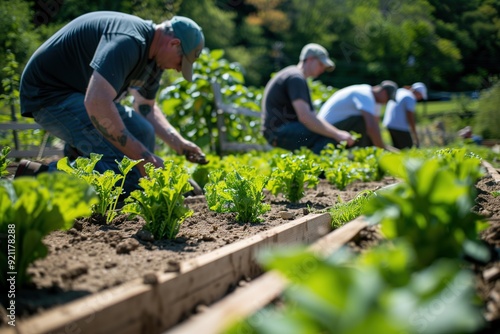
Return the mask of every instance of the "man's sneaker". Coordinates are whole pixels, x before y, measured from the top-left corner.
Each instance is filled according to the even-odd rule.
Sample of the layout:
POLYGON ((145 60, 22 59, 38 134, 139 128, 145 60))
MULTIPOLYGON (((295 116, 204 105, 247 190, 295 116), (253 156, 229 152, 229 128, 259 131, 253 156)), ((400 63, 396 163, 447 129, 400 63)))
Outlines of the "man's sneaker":
POLYGON ((48 171, 48 166, 40 163, 27 160, 24 159, 20 161, 20 162, 15 173, 14 179, 15 178, 22 176, 35 176, 40 173, 48 171))

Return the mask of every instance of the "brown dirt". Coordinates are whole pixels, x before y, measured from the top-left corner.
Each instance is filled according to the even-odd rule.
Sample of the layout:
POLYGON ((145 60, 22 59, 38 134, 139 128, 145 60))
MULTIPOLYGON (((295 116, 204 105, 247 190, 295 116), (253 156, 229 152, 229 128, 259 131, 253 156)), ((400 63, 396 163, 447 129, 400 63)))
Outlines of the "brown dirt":
MULTIPOLYGON (((271 204, 272 210, 261 217, 264 221, 258 224, 242 224, 235 222, 234 214, 220 214, 209 211, 203 196, 191 197, 186 198, 186 205, 195 211, 184 223, 176 240, 148 240, 148 235, 141 232, 144 222, 140 217, 132 220, 125 215, 118 216, 110 225, 100 224, 94 220, 88 219, 77 221, 71 230, 54 232, 45 238, 44 242, 49 247, 49 255, 30 266, 29 271, 33 278, 30 286, 24 287, 20 295, 16 295, 16 306, 23 313, 18 315, 19 319, 55 306, 123 283, 130 280, 143 277, 150 273, 176 271, 182 261, 242 239, 313 212, 333 206, 341 197, 342 201, 349 201, 360 192, 367 189, 373 190, 395 182, 394 178, 388 178, 380 182, 360 183, 352 184, 341 192, 323 180, 316 189, 308 190, 305 197, 296 205, 290 204, 284 198, 267 195, 266 201, 271 204), (282 218, 282 211, 290 212, 293 216, 289 219, 282 218)), ((474 209, 488 220, 490 227, 480 235, 491 248, 492 259, 487 263, 476 263, 471 265, 477 277, 477 294, 485 304, 484 314, 490 325, 481 333, 494 333, 500 322, 500 196, 494 197, 491 191, 500 191, 500 186, 488 175, 477 183, 478 195, 474 209)), ((376 228, 371 227, 364 230, 360 238, 350 243, 352 247, 366 248, 378 239, 376 228)))
POLYGON ((473 269, 476 275, 476 283, 478 295, 485 304, 485 317, 489 323, 488 332, 495 333, 499 333, 500 323, 500 196, 494 197, 492 191, 500 191, 500 183, 496 183, 492 178, 488 176, 480 180, 476 186, 478 193, 474 210, 483 216, 489 223, 489 227, 481 233, 481 238, 490 247, 491 253, 491 260, 487 263, 477 263, 473 264, 473 269))

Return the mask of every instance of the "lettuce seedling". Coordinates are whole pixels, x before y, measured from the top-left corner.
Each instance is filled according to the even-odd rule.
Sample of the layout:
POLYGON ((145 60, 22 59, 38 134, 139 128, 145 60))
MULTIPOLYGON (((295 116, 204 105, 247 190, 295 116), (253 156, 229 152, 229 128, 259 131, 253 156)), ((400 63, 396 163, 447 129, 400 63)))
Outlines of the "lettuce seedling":
POLYGON ((290 153, 274 156, 273 163, 274 167, 273 167, 271 175, 266 187, 273 195, 276 195, 283 192, 285 198, 291 202, 294 203, 298 202, 305 195, 304 187, 313 188, 320 182, 318 177, 321 172, 320 166, 315 162, 307 158, 303 155, 294 155, 290 153))
POLYGON ((154 165, 150 163, 145 164, 145 169, 147 176, 139 179, 139 186, 144 190, 134 190, 125 201, 126 203, 121 211, 142 216, 146 222, 144 228, 152 233, 156 239, 161 239, 165 238, 172 239, 178 234, 181 225, 184 220, 192 215, 194 212, 184 205, 184 198, 183 194, 193 189, 189 181, 189 175, 183 167, 177 165, 172 161, 164 161, 164 167, 155 169, 154 165))
POLYGON ((0 285, 7 284, 6 275, 11 272, 17 273, 16 284, 21 285, 29 281, 26 269, 32 262, 47 255, 47 248, 42 242, 43 237, 55 230, 66 230, 72 227, 75 218, 90 216, 91 212, 90 207, 98 201, 96 194, 90 185, 77 177, 63 173, 44 173, 35 177, 25 177, 17 178, 13 181, 0 180, 0 233, 5 239, 0 243, 2 247, 0 254, 0 285))
POLYGON ((207 203, 210 209, 216 212, 233 212, 237 213, 236 220, 239 222, 248 222, 252 223, 261 221, 258 216, 270 210, 270 205, 263 203, 264 197, 263 189, 267 181, 268 177, 257 172, 255 168, 248 166, 240 166, 235 170, 225 173, 220 169, 209 174, 209 182, 205 187, 207 203))
POLYGON ((348 161, 342 161, 333 164, 333 167, 325 169, 325 177, 329 183, 335 186, 338 190, 343 190, 350 184, 356 181, 363 181, 363 175, 366 175, 366 173, 361 173, 359 169, 355 167, 360 165, 359 163, 355 163, 348 161))

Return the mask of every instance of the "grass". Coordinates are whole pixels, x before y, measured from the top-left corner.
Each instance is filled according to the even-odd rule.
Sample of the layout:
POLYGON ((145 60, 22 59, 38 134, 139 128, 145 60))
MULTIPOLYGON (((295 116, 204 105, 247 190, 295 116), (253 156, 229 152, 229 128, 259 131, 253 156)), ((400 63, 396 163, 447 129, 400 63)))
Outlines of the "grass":
POLYGON ((358 194, 355 198, 350 201, 346 202, 342 202, 340 201, 328 210, 332 218, 332 226, 334 229, 340 227, 346 223, 358 217, 362 214, 364 206, 369 199, 374 193, 374 191, 367 190, 358 194))

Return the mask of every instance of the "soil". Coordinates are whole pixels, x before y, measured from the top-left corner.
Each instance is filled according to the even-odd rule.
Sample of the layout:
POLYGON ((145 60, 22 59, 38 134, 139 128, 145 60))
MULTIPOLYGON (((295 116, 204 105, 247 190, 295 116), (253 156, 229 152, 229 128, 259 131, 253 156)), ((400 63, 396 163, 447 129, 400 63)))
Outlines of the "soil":
MULTIPOLYGON (((364 190, 374 190, 396 182, 395 178, 386 178, 380 182, 354 183, 341 192, 323 179, 316 189, 308 189, 304 198, 298 204, 291 204, 281 196, 266 195, 266 202, 271 203, 271 211, 263 215, 262 223, 236 223, 234 214, 223 214, 211 212, 208 208, 204 196, 187 197, 184 203, 194 211, 193 216, 185 220, 177 237, 173 240, 154 240, 150 234, 142 230, 145 221, 139 217, 131 219, 126 215, 117 216, 109 225, 100 223, 95 217, 76 221, 74 227, 67 231, 55 231, 43 239, 50 253, 46 258, 38 260, 29 267, 29 273, 32 277, 31 285, 24 287, 16 298, 16 305, 19 319, 90 294, 95 293, 137 278, 145 278, 151 273, 177 271, 181 261, 197 256, 308 214, 329 208, 340 200, 348 201, 364 190)), ((500 196, 494 197, 491 191, 500 191, 500 185, 487 175, 477 183, 478 196, 473 210, 484 216, 491 226, 481 234, 482 239, 490 246, 492 257, 488 263, 474 263, 473 267, 477 280, 477 293, 486 305, 484 313, 492 329, 500 325, 500 196)), ((361 237, 350 245, 362 249, 371 246, 378 238, 376 227, 363 230, 361 237)))

